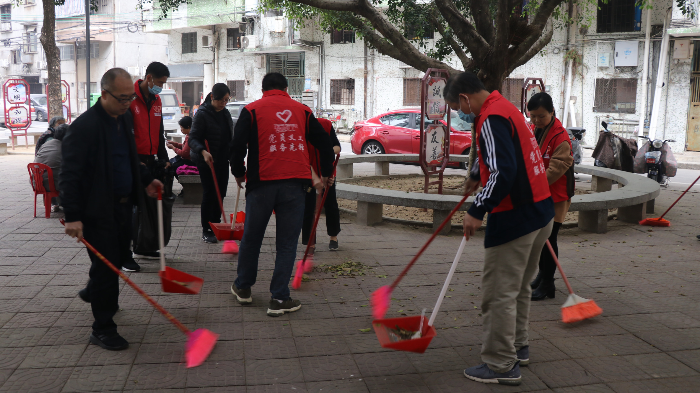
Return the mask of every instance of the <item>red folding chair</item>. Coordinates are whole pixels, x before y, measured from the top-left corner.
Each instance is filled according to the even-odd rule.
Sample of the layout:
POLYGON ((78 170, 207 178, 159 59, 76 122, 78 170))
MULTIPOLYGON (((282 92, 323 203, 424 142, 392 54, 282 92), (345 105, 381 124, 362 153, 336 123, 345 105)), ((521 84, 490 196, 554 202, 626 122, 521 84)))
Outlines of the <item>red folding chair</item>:
POLYGON ((45 213, 46 218, 50 218, 51 208, 51 198, 59 196, 59 192, 55 188, 52 170, 50 167, 44 164, 36 163, 31 163, 27 165, 30 177, 30 183, 34 192, 34 217, 36 217, 37 195, 42 194, 44 199, 45 213), (49 190, 46 190, 44 186, 44 179, 43 177, 44 173, 48 173, 48 178, 49 190))

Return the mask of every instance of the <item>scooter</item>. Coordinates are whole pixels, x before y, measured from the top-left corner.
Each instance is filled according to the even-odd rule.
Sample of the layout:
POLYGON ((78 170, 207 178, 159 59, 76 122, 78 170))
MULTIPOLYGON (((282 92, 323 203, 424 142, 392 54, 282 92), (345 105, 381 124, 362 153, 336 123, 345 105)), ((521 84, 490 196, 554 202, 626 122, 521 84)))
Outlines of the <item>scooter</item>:
POLYGON ((652 140, 647 136, 637 136, 640 138, 646 138, 649 142, 649 151, 645 152, 646 171, 648 178, 656 181, 660 184, 664 185, 668 185, 668 178, 666 175, 666 162, 661 160, 662 153, 662 149, 667 142, 674 142, 676 141, 671 139, 665 140, 656 139, 652 140))
POLYGON ((579 165, 582 161, 582 150, 581 141, 586 131, 585 128, 573 127, 567 129, 572 145, 572 149, 574 160, 574 164, 579 165))
MULTIPOLYGON (((613 168, 620 168, 620 157, 621 143, 618 137, 613 134, 613 138, 611 140, 611 146, 613 153, 614 161, 612 165, 613 168)), ((594 166, 602 167, 606 168, 609 166, 595 157, 594 166)), ((594 151, 599 150, 599 145, 605 142, 603 137, 599 137, 596 147, 594 151)), ((604 132, 612 132, 607 129, 608 125, 604 120, 601 124, 604 132)))

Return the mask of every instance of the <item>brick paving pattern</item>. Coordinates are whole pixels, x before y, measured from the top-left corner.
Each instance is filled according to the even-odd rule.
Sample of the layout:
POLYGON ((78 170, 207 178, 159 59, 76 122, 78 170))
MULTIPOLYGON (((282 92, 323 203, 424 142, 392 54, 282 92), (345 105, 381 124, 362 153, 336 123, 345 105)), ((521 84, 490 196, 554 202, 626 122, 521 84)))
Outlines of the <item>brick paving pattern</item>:
MULTIPOLYGON (((108 352, 88 343, 92 318, 89 305, 77 298, 77 291, 86 283, 89 261, 85 249, 64 235, 55 213, 50 219, 32 217, 31 193, 25 168, 32 156, 0 156, 0 223, 0 392, 6 392, 458 392, 692 392, 700 386, 700 282, 697 233, 698 193, 689 193, 667 217, 674 225, 663 229, 611 223, 608 234, 588 234, 575 229, 561 230, 559 244, 562 262, 578 294, 595 300, 604 310, 603 316, 571 326, 560 323, 560 307, 567 296, 559 279, 557 299, 533 303, 531 313, 531 366, 522 368, 523 382, 519 387, 486 385, 466 380, 461 370, 479 363, 481 334, 480 285, 483 251, 481 232, 467 247, 435 325, 439 332, 424 355, 381 349, 373 332, 361 331, 371 327, 370 292, 390 282, 429 236, 428 230, 389 225, 367 228, 351 224, 351 217, 344 217, 339 252, 324 251, 327 236, 320 236, 315 265, 359 261, 371 267, 364 276, 335 278, 329 273, 315 273, 292 296, 303 301, 302 310, 275 319, 265 316, 274 252, 274 218, 263 243, 258 284, 253 289, 253 305, 240 307, 228 290, 235 277, 236 256, 220 254, 221 245, 206 245, 199 240, 199 207, 175 204, 172 237, 165 250, 170 266, 204 278, 205 286, 199 295, 162 294, 157 276, 158 262, 141 260, 142 272, 129 274, 133 280, 191 329, 205 327, 222 335, 208 360, 198 368, 186 369, 183 360, 185 337, 124 283, 115 320, 131 348, 120 352, 108 352)), ((394 292, 388 316, 413 315, 432 308, 458 245, 459 233, 454 232, 448 237, 440 236, 394 292)), ((657 200, 657 214, 681 193, 674 185, 657 200)), ((233 210, 234 198, 226 198, 226 209, 233 210)))

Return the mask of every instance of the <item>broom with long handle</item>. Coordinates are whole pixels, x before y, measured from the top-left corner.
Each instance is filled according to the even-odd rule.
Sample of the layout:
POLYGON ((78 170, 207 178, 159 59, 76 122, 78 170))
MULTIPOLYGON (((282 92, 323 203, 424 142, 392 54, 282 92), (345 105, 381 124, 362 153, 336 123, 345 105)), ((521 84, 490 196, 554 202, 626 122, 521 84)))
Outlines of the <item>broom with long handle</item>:
MULTIPOLYGON (((237 254, 239 251, 238 245, 236 244, 235 240, 226 240, 223 245, 222 252, 224 254, 237 254)), ((238 209, 240 194, 241 187, 236 184, 237 192, 234 213, 231 219, 231 230, 233 230, 237 220, 238 209)))
POLYGON ((672 224, 668 220, 662 219, 688 191, 693 187, 698 180, 700 180, 700 175, 674 202, 660 217, 656 218, 651 218, 642 220, 638 223, 641 225, 650 226, 664 227, 668 227, 672 224))
MULTIPOLYGON (((211 170, 214 183, 217 194, 218 201, 223 218, 223 223, 227 223, 226 219, 226 215, 224 209, 221 197, 221 195, 217 179, 217 177, 213 164, 209 164, 208 166, 209 166, 211 170)), ((206 149, 210 154, 210 150, 209 145, 207 140, 206 142, 205 140, 206 149)))
MULTIPOLYGON (((199 366, 204 362, 211 352, 219 336, 209 330, 201 328, 192 332, 171 314, 161 306, 125 275, 122 271, 118 269, 88 242, 83 237, 80 241, 115 273, 125 281, 155 308, 188 337, 185 349, 186 364, 188 368, 199 366)), ((60 223, 65 225, 65 221, 61 218, 60 223)))
POLYGON ((566 276, 563 271, 560 263, 548 239, 547 238, 546 244, 556 264, 569 292, 569 296, 566 301, 562 306, 562 319, 564 323, 572 323, 591 318, 602 314, 602 310, 593 300, 583 298, 575 294, 566 276))
POLYGON ((391 285, 387 286, 383 286, 374 291, 371 295, 370 300, 372 307, 373 315, 375 319, 382 319, 385 315, 390 306, 391 297, 391 293, 401 280, 444 227, 451 222, 451 218, 459 209, 471 194, 466 194, 447 216, 444 220, 409 263, 401 272, 391 285))
MULTIPOLYGON (((324 190, 323 197, 320 204, 317 209, 314 222, 312 228, 303 258, 302 260, 297 262, 297 267, 292 284, 293 289, 299 289, 303 278, 303 273, 311 270, 311 262, 307 260, 312 243, 311 239, 314 239, 316 233, 316 229, 319 221, 321 209, 325 203, 328 194, 326 186, 326 190, 324 190)), ((337 154, 333 166, 333 174, 334 172, 339 160, 340 154, 337 154)))

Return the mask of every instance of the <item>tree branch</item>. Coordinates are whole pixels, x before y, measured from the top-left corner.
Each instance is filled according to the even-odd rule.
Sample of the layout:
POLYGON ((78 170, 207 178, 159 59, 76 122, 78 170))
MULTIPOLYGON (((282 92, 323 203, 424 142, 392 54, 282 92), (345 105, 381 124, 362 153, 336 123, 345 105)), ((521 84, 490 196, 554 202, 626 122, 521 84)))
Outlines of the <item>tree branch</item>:
POLYGON ((494 38, 494 29, 488 2, 484 0, 470 0, 470 10, 476 29, 484 39, 486 42, 492 42, 494 38))
POLYGON ((553 36, 554 29, 550 20, 550 22, 547 25, 547 29, 544 36, 541 36, 537 42, 524 54, 518 59, 509 66, 507 74, 509 74, 516 68, 526 63, 546 46, 551 40, 553 36))
POLYGON ((510 29, 509 28, 510 20, 513 16, 509 7, 509 0, 499 0, 497 12, 495 20, 496 28, 496 35, 494 45, 494 52, 501 53, 507 51, 510 43, 509 34, 510 29))
POLYGON ((443 26, 438 22, 437 18, 433 15, 431 15, 431 19, 433 23, 436 27, 440 35, 448 42, 455 53, 462 63, 464 70, 469 70, 473 68, 473 60, 469 59, 464 51, 459 44, 452 35, 447 33, 443 26))
POLYGON ((540 38, 555 8, 566 0, 543 0, 532 22, 529 26, 531 30, 530 34, 518 45, 509 49, 509 57, 512 59, 518 59, 518 63, 526 53, 531 53, 531 49, 540 38))
POLYGON ((440 12, 443 17, 453 30, 456 36, 468 49, 474 59, 482 60, 488 56, 491 52, 492 48, 490 44, 456 8, 454 4, 451 0, 435 0, 436 7, 440 12))

